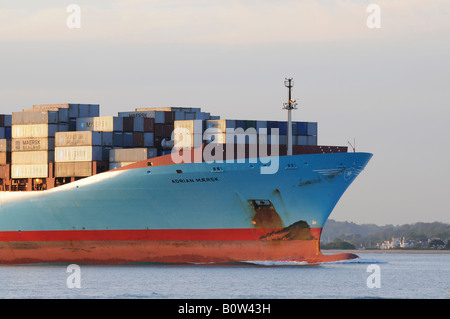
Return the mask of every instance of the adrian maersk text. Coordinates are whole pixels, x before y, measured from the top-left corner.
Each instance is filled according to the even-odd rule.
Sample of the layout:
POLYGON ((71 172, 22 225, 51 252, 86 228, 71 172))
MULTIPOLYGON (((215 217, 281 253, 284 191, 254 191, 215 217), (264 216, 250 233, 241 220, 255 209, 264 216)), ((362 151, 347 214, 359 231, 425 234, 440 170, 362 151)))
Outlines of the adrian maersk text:
POLYGON ((221 314, 270 314, 270 304, 250 303, 224 303, 220 306, 194 305, 190 305, 186 302, 184 305, 180 305, 178 309, 178 314, 196 314, 203 315, 207 317, 214 313, 221 314))

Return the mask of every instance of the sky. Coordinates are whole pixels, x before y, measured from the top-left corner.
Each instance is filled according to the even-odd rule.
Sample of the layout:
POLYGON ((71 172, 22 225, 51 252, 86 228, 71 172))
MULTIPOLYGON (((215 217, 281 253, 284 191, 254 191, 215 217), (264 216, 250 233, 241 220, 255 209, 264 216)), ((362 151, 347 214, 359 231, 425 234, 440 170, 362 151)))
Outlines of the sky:
POLYGON ((294 78, 293 97, 297 99, 298 107, 293 114, 293 121, 311 121, 319 123, 318 144, 348 146, 348 141, 356 141, 356 151, 374 153, 372 160, 343 196, 330 216, 334 220, 383 225, 438 221, 450 224, 450 78, 450 2, 446 0, 318 0, 188 0, 8 1, 0 0, 0 113, 10 113, 39 104, 64 103, 99 103, 101 115, 116 115, 120 111, 133 111, 136 107, 177 106, 201 107, 203 111, 226 118, 257 120, 285 120, 287 115, 282 107, 288 96, 283 82, 286 77, 294 78), (79 20, 74 19, 75 11, 67 10, 72 3, 80 8, 79 20), (370 4, 376 4, 379 11, 368 10, 370 4), (71 26, 80 21, 79 28, 71 26))

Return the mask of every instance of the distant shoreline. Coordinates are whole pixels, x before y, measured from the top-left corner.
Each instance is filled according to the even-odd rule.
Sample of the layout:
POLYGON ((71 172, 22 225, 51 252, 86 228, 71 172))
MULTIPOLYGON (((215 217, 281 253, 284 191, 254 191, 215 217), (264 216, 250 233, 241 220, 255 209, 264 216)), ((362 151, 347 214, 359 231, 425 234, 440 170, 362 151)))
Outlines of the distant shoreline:
POLYGON ((369 250, 371 249, 365 250, 351 250, 353 249, 345 250, 322 249, 321 248, 321 252, 324 254, 348 253, 352 253, 357 255, 360 254, 374 253, 377 254, 450 254, 450 250, 410 250, 404 249, 406 250, 400 249, 378 250, 379 249, 369 250))

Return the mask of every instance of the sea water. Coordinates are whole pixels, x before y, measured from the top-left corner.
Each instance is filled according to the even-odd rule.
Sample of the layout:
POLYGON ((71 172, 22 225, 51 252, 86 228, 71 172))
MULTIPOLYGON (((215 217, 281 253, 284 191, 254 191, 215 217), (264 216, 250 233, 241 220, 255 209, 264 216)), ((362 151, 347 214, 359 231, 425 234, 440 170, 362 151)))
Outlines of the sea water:
POLYGON ((102 298, 139 299, 143 298, 158 299, 260 299, 331 299, 378 298, 450 299, 450 254, 436 254, 400 253, 396 254, 362 253, 358 259, 348 261, 310 265, 302 263, 274 262, 259 262, 251 261, 237 265, 205 265, 201 264, 179 265, 76 265, 71 268, 66 265, 30 265, 0 266, 0 298, 17 299, 45 298, 70 299, 74 298, 93 299, 102 298), (73 275, 79 285, 74 285, 73 275))

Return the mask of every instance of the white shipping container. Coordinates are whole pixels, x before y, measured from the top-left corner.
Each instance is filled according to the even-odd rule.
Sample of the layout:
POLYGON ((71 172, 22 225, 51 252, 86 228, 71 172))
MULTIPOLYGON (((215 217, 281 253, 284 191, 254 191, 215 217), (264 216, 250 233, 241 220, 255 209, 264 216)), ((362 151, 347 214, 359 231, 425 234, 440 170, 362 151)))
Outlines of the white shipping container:
POLYGON ((108 116, 106 117, 95 117, 94 120, 94 130, 97 131, 106 131, 110 132, 117 131, 122 131, 123 129, 123 121, 121 118, 117 117, 108 116))
POLYGON ((102 148, 98 146, 71 146, 69 147, 55 147, 55 162, 70 162, 91 161, 102 161, 102 148))
POLYGON ((76 131, 72 132, 57 132, 55 135, 55 147, 73 146, 98 146, 102 145, 102 132, 88 131, 76 131))
POLYGON ((50 105, 43 105, 42 108, 38 108, 41 107, 38 105, 34 105, 32 110, 24 109, 23 112, 46 111, 57 111, 58 113, 58 122, 61 123, 68 123, 69 121, 69 108, 57 107, 50 105))
POLYGON ((224 143, 245 144, 257 144, 258 140, 258 137, 256 133, 250 133, 252 132, 244 133, 229 131, 227 135, 227 133, 222 133, 216 128, 210 128, 205 130, 204 135, 205 141, 209 143, 213 142, 217 143, 221 143, 226 144, 224 143))
POLYGON ((12 125, 36 124, 58 124, 58 111, 31 111, 27 112, 12 112, 12 125))
POLYGON ((15 179, 18 178, 47 178, 48 176, 48 164, 32 164, 28 165, 11 165, 11 178, 15 179))
POLYGON ((225 144, 226 142, 226 135, 225 133, 213 132, 212 131, 207 129, 204 134, 205 140, 208 143, 212 143, 212 142, 220 144, 225 144))
POLYGON ((47 164, 54 161, 54 151, 21 151, 17 152, 12 152, 11 155, 11 163, 14 164, 47 164))
POLYGON ((204 130, 204 125, 205 121, 201 120, 185 120, 181 121, 174 121, 174 134, 185 134, 189 132, 189 133, 194 134, 203 134, 204 130))
POLYGON ((176 134, 174 140, 174 149, 187 148, 195 148, 200 147, 202 146, 203 138, 203 134, 176 134))
POLYGON ((118 131, 123 131, 123 119, 119 117, 107 116, 102 117, 91 117, 77 118, 76 131, 105 131, 109 132, 118 131))
POLYGON ((130 148, 126 149, 111 149, 109 153, 109 162, 136 162, 148 159, 156 156, 156 149, 150 148, 130 148))
POLYGON ((84 177, 91 176, 93 172, 92 167, 93 162, 89 161, 90 162, 59 162, 55 163, 55 177, 84 177))
POLYGON ((51 137, 47 138, 28 138, 12 139, 11 144, 11 149, 13 152, 22 151, 37 151, 54 150, 55 144, 55 139, 51 137))
POLYGON ((33 110, 40 111, 52 110, 64 108, 65 109, 69 109, 70 105, 71 104, 46 104, 42 105, 33 105, 33 110))
POLYGON ((58 124, 29 124, 25 125, 12 125, 11 130, 12 138, 19 138, 40 137, 54 137, 56 132, 58 131, 58 124))

